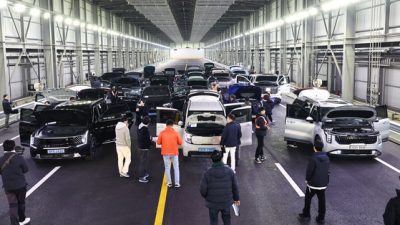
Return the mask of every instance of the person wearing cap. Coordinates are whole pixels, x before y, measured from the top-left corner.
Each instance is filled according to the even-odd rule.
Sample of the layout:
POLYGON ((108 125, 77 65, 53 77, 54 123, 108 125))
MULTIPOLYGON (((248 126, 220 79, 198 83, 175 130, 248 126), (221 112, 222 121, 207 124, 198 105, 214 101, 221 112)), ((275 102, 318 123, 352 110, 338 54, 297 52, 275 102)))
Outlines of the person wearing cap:
POLYGON ((305 196, 305 204, 302 213, 298 215, 300 219, 310 219, 310 207, 313 196, 317 194, 318 200, 318 215, 316 218, 316 223, 320 224, 324 223, 326 210, 325 195, 325 191, 328 185, 329 181, 329 165, 330 163, 329 158, 326 152, 322 152, 323 148, 323 144, 321 140, 316 140, 314 144, 314 152, 308 164, 306 172, 306 181, 307 186, 305 196))
POLYGON ((240 205, 240 200, 238 183, 237 178, 234 172, 221 161, 223 156, 222 152, 216 150, 211 153, 211 159, 213 163, 211 167, 204 173, 201 181, 200 190, 201 196, 206 200, 206 206, 209 210, 210 225, 218 225, 218 215, 221 211, 221 214, 224 225, 231 225, 230 208, 233 204, 240 205))
POLYGON ((9 204, 9 213, 11 225, 21 225, 28 224, 31 219, 25 216, 25 202, 27 187, 27 183, 24 174, 28 172, 28 167, 24 159, 21 155, 17 154, 15 150, 15 142, 12 140, 7 140, 3 142, 4 154, 0 159, 0 173, 2 177, 2 181, 4 190, 9 204))
POLYGON ((383 216, 384 224, 387 225, 400 225, 400 190, 396 188, 396 192, 397 196, 390 199, 387 204, 383 216))

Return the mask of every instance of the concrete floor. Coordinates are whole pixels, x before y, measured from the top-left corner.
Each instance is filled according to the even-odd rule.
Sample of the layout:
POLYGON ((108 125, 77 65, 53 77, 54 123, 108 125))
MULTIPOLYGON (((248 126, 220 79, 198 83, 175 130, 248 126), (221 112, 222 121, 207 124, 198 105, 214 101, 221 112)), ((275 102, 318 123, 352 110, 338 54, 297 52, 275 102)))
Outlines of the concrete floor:
MULTIPOLYGON (((50 225, 117 225, 149 225, 154 223, 164 170, 159 149, 151 150, 149 166, 151 182, 147 184, 137 183, 138 165, 138 156, 136 148, 136 129, 132 127, 132 136, 134 141, 131 169, 134 179, 123 179, 118 176, 115 148, 113 144, 103 145, 98 158, 94 161, 74 160, 45 162, 37 164, 31 160, 27 150, 24 156, 29 164, 30 172, 26 175, 30 188, 57 166, 62 167, 27 198, 27 215, 32 218, 31 224, 50 225)), ((276 163, 280 164, 304 192, 305 188, 304 178, 306 166, 312 150, 306 147, 288 150, 283 139, 285 112, 285 105, 279 105, 273 111, 276 122, 265 139, 266 145, 264 151, 268 159, 262 164, 254 164, 255 138, 252 147, 242 148, 242 158, 237 169, 241 198, 241 216, 231 218, 234 225, 278 225, 315 224, 313 219, 309 222, 300 222, 296 217, 303 207, 304 198, 300 197, 278 169, 276 163)), ((383 224, 382 217, 386 202, 395 194, 395 188, 400 188, 399 173, 373 159, 352 159, 332 158, 331 163, 331 181, 326 193, 327 197, 327 207, 326 224, 339 225, 383 224)), ((211 164, 210 160, 205 158, 192 158, 186 161, 180 160, 181 182, 181 189, 168 189, 163 225, 208 225, 208 211, 199 192, 199 185, 202 174, 211 164)), ((400 168, 400 146, 389 142, 384 144, 384 152, 380 158, 396 168, 400 168)), ((8 211, 5 195, 0 192, 0 225, 9 224, 8 211)), ((9 130, 0 130, 0 142, 18 136, 18 124, 13 124, 9 130)), ((174 66, 178 69, 186 64, 201 64, 201 60, 175 60, 158 68, 174 66)), ((316 198, 313 202, 312 215, 316 216, 316 198)), ((16 138, 18 144, 20 139, 16 138)))

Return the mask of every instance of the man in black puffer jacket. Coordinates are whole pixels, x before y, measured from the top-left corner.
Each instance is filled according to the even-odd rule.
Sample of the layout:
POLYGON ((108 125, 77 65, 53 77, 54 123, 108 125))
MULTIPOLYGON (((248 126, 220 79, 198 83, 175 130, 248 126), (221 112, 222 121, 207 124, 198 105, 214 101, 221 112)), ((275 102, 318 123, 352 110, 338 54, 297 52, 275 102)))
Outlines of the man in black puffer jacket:
POLYGON ((144 183, 148 183, 149 173, 148 175, 147 171, 148 153, 150 148, 151 148, 152 142, 149 131, 148 126, 150 122, 150 118, 148 116, 144 116, 141 123, 138 128, 138 147, 140 154, 139 175, 139 182, 144 183))
POLYGON ((307 169, 306 176, 306 181, 307 187, 305 197, 305 205, 302 213, 298 215, 302 219, 310 219, 310 208, 312 197, 316 194, 318 198, 318 215, 316 218, 316 222, 320 224, 324 223, 325 214, 326 210, 325 197, 325 190, 329 182, 329 166, 330 162, 326 152, 322 152, 323 146, 322 141, 316 140, 314 144, 314 149, 315 153, 313 153, 312 157, 309 162, 307 169))
POLYGON ((218 216, 219 212, 221 212, 224 225, 230 225, 230 208, 233 203, 239 206, 240 205, 238 184, 236 176, 233 171, 233 170, 226 166, 221 162, 222 158, 222 152, 215 150, 211 156, 213 163, 212 167, 207 170, 203 176, 201 183, 200 190, 201 195, 206 201, 206 205, 209 209, 210 224, 214 225, 218 224, 218 216))
POLYGON ((384 223, 386 225, 400 225, 400 190, 396 189, 397 196, 390 199, 386 206, 385 211, 383 215, 384 223))

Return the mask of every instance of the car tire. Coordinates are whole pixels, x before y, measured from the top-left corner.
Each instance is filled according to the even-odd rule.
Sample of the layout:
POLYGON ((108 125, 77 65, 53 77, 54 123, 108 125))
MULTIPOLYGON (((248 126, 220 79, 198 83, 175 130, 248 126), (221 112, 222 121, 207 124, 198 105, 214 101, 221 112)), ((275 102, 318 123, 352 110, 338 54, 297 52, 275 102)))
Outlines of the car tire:
POLYGON ((89 155, 88 155, 84 158, 90 161, 93 161, 96 157, 96 149, 98 145, 95 138, 93 137, 92 136, 90 140, 89 155))

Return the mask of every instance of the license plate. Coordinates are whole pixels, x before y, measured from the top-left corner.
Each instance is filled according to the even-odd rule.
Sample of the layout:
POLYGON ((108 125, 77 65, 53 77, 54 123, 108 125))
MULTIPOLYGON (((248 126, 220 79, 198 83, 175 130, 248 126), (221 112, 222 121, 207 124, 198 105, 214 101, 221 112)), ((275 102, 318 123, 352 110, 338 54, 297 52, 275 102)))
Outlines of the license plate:
POLYGON ((366 146, 364 145, 350 145, 350 149, 356 150, 360 150, 365 149, 366 146))
POLYGON ((199 148, 198 151, 201 152, 212 152, 216 149, 214 148, 199 148))
POLYGON ((156 113, 150 113, 149 111, 148 115, 151 116, 156 116, 158 114, 156 113))
POLYGON ((65 150, 63 149, 54 149, 50 150, 47 150, 47 153, 50 154, 64 154, 65 152, 65 150))
POLYGON ((265 91, 267 92, 271 92, 271 88, 266 88, 265 91))

